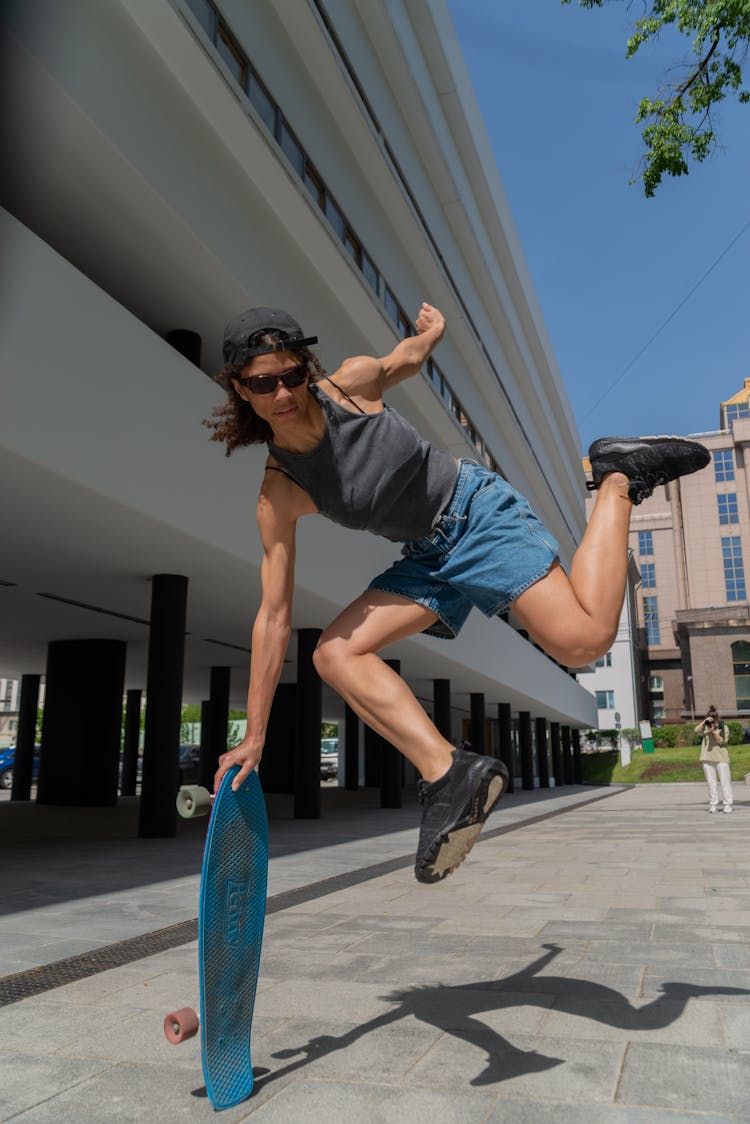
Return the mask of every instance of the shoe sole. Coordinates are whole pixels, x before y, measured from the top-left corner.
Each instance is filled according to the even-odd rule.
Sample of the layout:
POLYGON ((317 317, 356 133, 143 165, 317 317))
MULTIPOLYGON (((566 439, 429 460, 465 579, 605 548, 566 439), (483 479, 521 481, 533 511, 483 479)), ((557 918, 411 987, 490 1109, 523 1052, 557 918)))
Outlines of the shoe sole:
POLYGON ((695 448, 699 443, 679 435, 661 434, 643 437, 623 438, 602 438, 593 443, 589 449, 589 455, 594 457, 606 452, 634 452, 638 445, 651 445, 664 442, 673 442, 684 448, 690 447, 695 448))
POLYGON ((458 868, 470 852, 492 810, 504 793, 506 786, 504 778, 500 773, 495 773, 484 782, 481 796, 482 808, 480 819, 474 823, 462 827, 458 827, 440 836, 437 854, 416 876, 419 882, 431 884, 441 880, 458 868))

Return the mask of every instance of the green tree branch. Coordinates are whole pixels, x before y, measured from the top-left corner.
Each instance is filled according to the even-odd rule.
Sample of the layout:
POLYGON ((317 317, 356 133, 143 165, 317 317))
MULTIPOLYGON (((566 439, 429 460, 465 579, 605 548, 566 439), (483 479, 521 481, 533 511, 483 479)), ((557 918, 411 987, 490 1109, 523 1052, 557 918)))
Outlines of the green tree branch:
MULTIPOLYGON (((642 136, 645 150, 640 165, 640 174, 633 182, 642 181, 645 195, 652 198, 665 175, 676 177, 689 174, 690 161, 702 163, 718 144, 711 112, 728 96, 734 95, 741 104, 750 103, 750 91, 743 89, 742 69, 750 43, 750 0, 644 0, 645 14, 635 22, 633 32, 626 44, 626 57, 631 58, 645 43, 657 39, 665 26, 672 26, 683 35, 692 38, 691 51, 699 60, 680 83, 665 83, 656 98, 642 97, 634 122, 643 125, 642 136)), ((602 7, 609 0, 578 0, 583 8, 602 7)), ((573 0, 560 0, 565 5, 573 0)))

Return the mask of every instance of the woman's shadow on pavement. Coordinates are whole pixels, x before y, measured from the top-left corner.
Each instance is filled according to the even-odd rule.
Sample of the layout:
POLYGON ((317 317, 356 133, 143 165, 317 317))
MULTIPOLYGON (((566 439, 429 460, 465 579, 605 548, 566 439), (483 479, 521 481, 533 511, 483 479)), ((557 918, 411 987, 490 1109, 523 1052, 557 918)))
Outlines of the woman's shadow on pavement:
POLYGON ((707 996, 750 994, 747 989, 718 986, 708 987, 678 982, 664 982, 661 996, 637 1009, 621 994, 608 986, 581 979, 538 975, 562 950, 558 945, 542 945, 546 952, 525 969, 503 979, 451 986, 439 985, 405 989, 384 997, 397 1005, 391 1010, 338 1036, 322 1035, 313 1038, 303 1045, 282 1050, 272 1055, 279 1060, 299 1059, 275 1071, 257 1070, 256 1092, 271 1082, 331 1053, 346 1049, 367 1034, 410 1016, 474 1046, 485 1053, 487 1060, 484 1070, 469 1083, 473 1086, 483 1086, 532 1072, 539 1072, 564 1063, 562 1059, 520 1049, 475 1017, 488 1012, 512 1007, 536 1005, 549 1009, 549 997, 554 996, 554 1009, 635 1033, 667 1027, 681 1016, 689 999, 707 996))

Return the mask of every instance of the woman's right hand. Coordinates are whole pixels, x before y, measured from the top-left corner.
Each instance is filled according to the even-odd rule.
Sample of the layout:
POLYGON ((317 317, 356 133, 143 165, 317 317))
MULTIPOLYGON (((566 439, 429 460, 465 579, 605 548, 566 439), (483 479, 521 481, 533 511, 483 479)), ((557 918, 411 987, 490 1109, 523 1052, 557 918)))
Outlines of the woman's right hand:
POLYGON ((246 737, 239 745, 219 757, 219 766, 214 779, 214 792, 218 792, 221 781, 226 772, 234 765, 239 765, 240 769, 232 782, 232 790, 237 791, 253 770, 257 767, 262 755, 263 745, 258 743, 256 739, 246 737))

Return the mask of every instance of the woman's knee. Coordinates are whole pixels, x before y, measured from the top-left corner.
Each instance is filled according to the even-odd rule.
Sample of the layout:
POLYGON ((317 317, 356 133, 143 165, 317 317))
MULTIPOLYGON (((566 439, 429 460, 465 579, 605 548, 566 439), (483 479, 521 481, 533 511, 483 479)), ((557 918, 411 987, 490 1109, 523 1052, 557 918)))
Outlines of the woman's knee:
POLYGON ((612 649, 617 633, 617 628, 612 629, 590 622, 583 629, 572 631, 549 653, 560 663, 569 668, 585 667, 603 656, 612 649))
POLYGON ((319 676, 330 685, 334 685, 341 675, 351 654, 345 641, 342 637, 323 632, 313 653, 313 664, 319 676))

